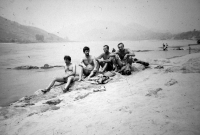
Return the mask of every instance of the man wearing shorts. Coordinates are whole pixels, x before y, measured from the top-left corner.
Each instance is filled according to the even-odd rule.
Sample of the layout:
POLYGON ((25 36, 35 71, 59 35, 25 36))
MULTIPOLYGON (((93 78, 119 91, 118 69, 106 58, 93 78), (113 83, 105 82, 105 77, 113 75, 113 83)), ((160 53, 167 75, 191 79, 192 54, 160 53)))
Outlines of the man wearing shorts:
POLYGON ((63 91, 64 92, 68 91, 70 85, 74 80, 74 79, 76 72, 76 65, 71 63, 71 57, 66 55, 65 57, 64 55, 65 67, 64 65, 65 74, 64 76, 55 78, 49 85, 46 89, 45 89, 41 91, 45 93, 49 91, 50 91, 50 90, 55 83, 55 82, 59 82, 66 83, 66 84, 63 91))
POLYGON ((99 65, 95 58, 96 57, 94 57, 89 54, 90 50, 90 48, 86 46, 83 48, 83 52, 85 55, 81 60, 80 64, 78 65, 81 67, 81 71, 79 75, 79 80, 77 81, 82 81, 82 78, 83 74, 88 77, 85 79, 88 80, 97 73, 99 69, 99 65))
POLYGON ((109 50, 109 46, 108 45, 104 45, 103 47, 104 53, 102 53, 99 57, 98 55, 97 60, 102 68, 101 72, 109 71, 113 71, 115 67, 115 61, 113 57, 110 57, 111 52, 110 54, 109 50))

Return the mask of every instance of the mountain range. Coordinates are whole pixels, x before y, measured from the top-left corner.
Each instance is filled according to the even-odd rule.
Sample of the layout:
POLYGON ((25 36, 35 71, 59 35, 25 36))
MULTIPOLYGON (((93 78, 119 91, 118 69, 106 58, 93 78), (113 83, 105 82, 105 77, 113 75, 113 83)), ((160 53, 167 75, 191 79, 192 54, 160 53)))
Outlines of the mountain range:
POLYGON ((52 42, 75 41, 108 41, 141 40, 157 40, 176 39, 180 40, 185 39, 191 39, 195 40, 200 38, 200 31, 196 30, 185 32, 174 34, 172 34, 168 32, 162 32, 158 30, 153 30, 140 25, 136 23, 132 23, 125 25, 119 24, 121 23, 102 21, 92 21, 79 24, 76 25, 74 24, 67 27, 54 32, 54 34, 48 32, 41 29, 35 27, 22 25, 16 22, 12 21, 9 20, 0 16, 0 42, 16 42, 21 43, 44 42, 52 42))
POLYGON ((86 22, 81 24, 73 25, 71 25, 65 28, 58 30, 58 31, 54 33, 64 38, 66 36, 70 39, 68 40, 79 41, 96 41, 115 40, 140 40, 159 39, 168 39, 172 37, 172 34, 168 32, 159 32, 152 30, 149 29, 136 23, 131 23, 127 25, 123 25, 119 23, 114 22, 100 21, 89 21, 91 22, 86 22))
POLYGON ((54 34, 48 33, 48 32, 41 29, 35 27, 22 25, 16 22, 12 21, 9 20, 0 16, 0 42, 14 42, 23 43, 40 42, 60 42, 65 40, 63 39, 58 36, 54 34))

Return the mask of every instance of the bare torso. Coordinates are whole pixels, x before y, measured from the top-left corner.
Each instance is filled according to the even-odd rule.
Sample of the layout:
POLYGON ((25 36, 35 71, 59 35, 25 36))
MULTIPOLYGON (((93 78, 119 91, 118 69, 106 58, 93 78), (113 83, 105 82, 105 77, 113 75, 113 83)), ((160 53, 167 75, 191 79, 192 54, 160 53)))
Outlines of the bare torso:
POLYGON ((94 66, 93 58, 94 59, 91 55, 88 57, 84 57, 82 60, 86 67, 87 66, 89 65, 94 66))
POLYGON ((106 60, 110 58, 110 51, 108 54, 104 53, 103 52, 102 57, 105 61, 106 60))
POLYGON ((65 68, 65 74, 67 74, 67 75, 72 73, 73 71, 74 66, 71 62, 70 65, 65 65, 64 70, 65 68))
POLYGON ((119 55, 117 56, 119 56, 121 60, 123 60, 125 55, 130 53, 128 49, 124 49, 123 51, 119 51, 119 50, 115 53, 119 55))

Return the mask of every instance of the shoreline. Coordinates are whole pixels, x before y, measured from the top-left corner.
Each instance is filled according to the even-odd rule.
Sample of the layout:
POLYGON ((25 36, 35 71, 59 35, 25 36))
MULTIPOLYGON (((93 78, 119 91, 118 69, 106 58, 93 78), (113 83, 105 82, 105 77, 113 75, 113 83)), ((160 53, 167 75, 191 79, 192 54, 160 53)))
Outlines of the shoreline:
POLYGON ((200 53, 196 53, 171 59, 154 59, 150 61, 151 67, 137 72, 133 72, 131 76, 122 76, 118 74, 114 76, 112 80, 104 85, 106 90, 94 92, 94 89, 99 88, 100 85, 92 85, 86 82, 77 82, 71 87, 72 91, 64 94, 62 94, 62 86, 55 87, 51 92, 46 95, 42 95, 37 91, 34 96, 21 98, 17 104, 15 103, 6 108, 0 108, 0 126, 0 132, 7 134, 45 134, 112 134, 161 134, 165 133, 170 134, 199 134, 200 121, 199 123, 198 118, 200 114, 200 97, 199 85, 200 79, 200 53), (52 104, 47 104, 48 102, 52 104))
MULTIPOLYGON (((47 69, 49 70, 50 69, 63 67, 60 65, 56 65, 54 66, 46 64, 45 65, 41 67, 29 65, 24 66, 20 66, 12 68, 7 68, 5 69, 12 70, 28 70, 26 71, 30 70, 31 71, 47 69), (45 66, 46 65, 48 66, 45 66)), ((136 52, 142 53, 155 51, 155 52, 159 51, 157 52, 163 52, 163 50, 133 50, 136 52)), ((174 58, 181 57, 185 56, 186 55, 182 55, 180 56, 176 56, 168 58, 165 59, 169 59, 169 60, 174 58)), ((14 102, 17 101, 17 100, 13 101, 12 101, 7 104, 8 105, 3 105, 2 107, 8 106, 9 104, 14 102)), ((148 62, 150 61, 148 60, 147 60, 148 62)), ((22 95, 21 99, 23 97, 22 95)), ((181 49, 180 51, 182 51, 181 49)))

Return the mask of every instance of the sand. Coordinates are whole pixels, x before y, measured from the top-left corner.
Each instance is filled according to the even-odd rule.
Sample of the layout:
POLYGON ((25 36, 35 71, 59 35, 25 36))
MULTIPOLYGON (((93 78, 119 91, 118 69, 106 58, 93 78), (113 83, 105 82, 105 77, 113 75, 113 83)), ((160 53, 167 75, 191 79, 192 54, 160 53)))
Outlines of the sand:
MULTIPOLYGON (((61 88, 57 87, 48 95, 46 99, 37 92, 34 100, 26 100, 30 102, 21 102, 15 103, 6 108, 0 108, 0 135, 60 135, 58 134, 80 135, 84 134, 89 135, 131 135, 135 134, 142 135, 146 134, 147 135, 161 134, 170 135, 200 135, 200 129, 200 66, 200 53, 197 53, 171 59, 159 59, 150 61, 151 65, 150 68, 140 71, 134 72, 129 76, 122 76, 118 74, 109 83, 105 84, 106 91, 93 92, 93 89, 99 87, 98 85, 92 85, 85 82, 77 83, 76 81, 71 92, 65 94, 61 94, 61 88), (55 100, 54 105, 43 104, 50 100, 55 100), (154 68, 159 65, 159 68, 154 68)), ((21 99, 21 101, 25 101, 25 99, 21 99)))

